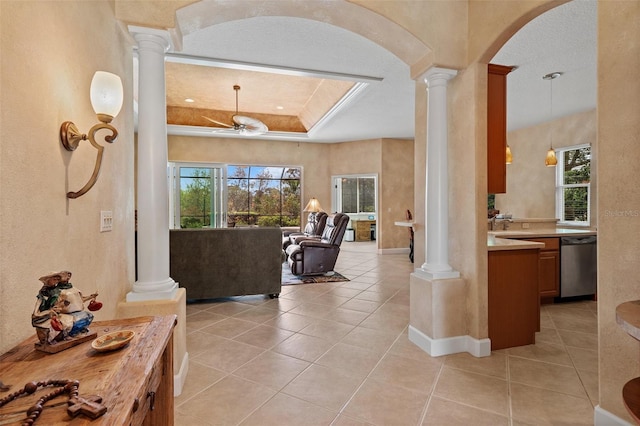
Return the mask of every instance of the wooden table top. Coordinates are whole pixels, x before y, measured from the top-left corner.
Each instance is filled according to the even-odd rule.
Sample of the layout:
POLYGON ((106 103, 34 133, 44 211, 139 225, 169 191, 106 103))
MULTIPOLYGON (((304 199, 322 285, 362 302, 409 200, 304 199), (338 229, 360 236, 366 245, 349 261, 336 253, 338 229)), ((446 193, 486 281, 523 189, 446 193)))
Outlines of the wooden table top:
MULTIPOLYGON (((48 425, 65 424, 82 425, 89 424, 120 425, 125 423, 132 409, 132 404, 167 344, 176 321, 176 315, 169 315, 93 322, 90 327, 99 337, 109 332, 121 330, 133 330, 135 335, 129 344, 118 350, 107 352, 98 352, 91 347, 91 340, 58 353, 49 354, 36 350, 34 346, 37 341, 35 334, 0 357, 0 379, 6 385, 12 386, 8 392, 0 392, 0 399, 23 388, 29 382, 39 382, 53 379, 64 380, 69 379, 80 380, 79 395, 100 395, 103 399, 102 404, 107 406, 107 413, 95 420, 83 415, 73 418, 67 414, 67 394, 62 395, 48 402, 35 424, 48 425)), ((40 398, 57 388, 40 388, 32 395, 19 397, 0 408, 0 425, 19 424, 26 418, 26 410, 40 398)))

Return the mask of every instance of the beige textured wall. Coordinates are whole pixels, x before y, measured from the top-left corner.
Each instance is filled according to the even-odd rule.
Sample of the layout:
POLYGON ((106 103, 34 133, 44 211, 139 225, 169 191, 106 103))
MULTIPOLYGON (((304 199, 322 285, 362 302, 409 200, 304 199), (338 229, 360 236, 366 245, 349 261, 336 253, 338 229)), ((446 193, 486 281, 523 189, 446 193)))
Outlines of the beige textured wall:
MULTIPOLYGON (((452 28, 466 29, 468 11, 467 3, 463 1, 422 1, 354 0, 350 1, 380 14, 402 26, 428 45, 434 51, 426 59, 441 66, 453 68, 463 68, 467 63, 466 49, 462 48, 466 45, 467 31, 451 31, 452 28)), ((416 63, 411 72, 415 74, 422 71, 417 66, 421 63, 416 63)), ((422 60, 423 65, 427 64, 422 60)))
POLYGON ((637 77, 637 71, 640 67, 640 1, 603 1, 598 4, 598 133, 599 140, 597 173, 599 191, 598 200, 598 295, 600 406, 606 410, 633 423, 622 404, 621 393, 623 385, 629 380, 640 375, 640 343, 621 330, 615 319, 615 307, 621 303, 639 299, 640 251, 640 187, 637 183, 637 162, 640 157, 640 81, 637 77))
POLYGON ((487 74, 487 64, 475 64, 460 72, 450 83, 451 94, 449 114, 451 122, 449 155, 450 161, 449 177, 450 181, 449 222, 450 237, 449 248, 451 266, 460 272, 467 285, 466 302, 457 301, 454 305, 467 320, 468 334, 478 339, 488 337, 487 309, 488 303, 486 233, 486 220, 482 220, 477 211, 479 205, 486 205, 486 119, 469 120, 468 117, 473 116, 486 118, 487 74))
POLYGON ((469 0, 468 5, 469 9, 468 50, 468 64, 477 61, 484 62, 489 61, 512 35, 532 19, 548 10, 571 0, 521 0, 515 1, 493 0, 489 1, 469 0))
POLYGON ((231 139, 178 136, 169 136, 169 161, 179 161, 303 166, 303 187, 302 191, 303 203, 311 197, 317 197, 325 210, 331 211, 331 176, 343 174, 377 174, 379 178, 380 194, 379 209, 391 214, 379 216, 378 249, 407 247, 406 239, 400 238, 401 231, 392 222, 404 219, 404 213, 397 213, 395 206, 412 205, 413 195, 413 185, 407 185, 406 174, 412 167, 411 161, 413 149, 413 141, 381 139, 329 144, 305 143, 251 139, 231 139), (390 195, 388 190, 401 187, 406 188, 401 192, 390 195), (384 173, 383 164, 394 173, 384 173), (388 212, 388 207, 392 207, 392 211, 388 212))
POLYGON ((45 2, 3 1, 0 5, 0 49, 2 53, 1 77, 0 182, 0 352, 4 352, 22 340, 34 334, 30 318, 41 284, 37 278, 52 270, 66 269, 73 272, 72 283, 86 294, 98 290, 105 307, 96 313, 96 319, 115 318, 116 305, 130 289, 134 274, 133 141, 132 105, 126 99, 132 99, 132 52, 113 16, 112 3, 105 1, 79 2, 45 2), (59 128, 63 121, 72 119, 83 133, 98 122, 90 104, 89 89, 93 75, 98 69, 119 74, 123 80, 125 100, 121 114, 112 122, 119 131, 118 141, 106 145, 99 179, 91 191, 76 200, 67 200, 66 191, 80 189, 92 174, 97 151, 84 141, 74 153, 66 152, 59 141, 59 128), (113 232, 99 233, 100 210, 113 210, 113 232))
POLYGON ((507 194, 496 194, 496 208, 505 213, 509 212, 519 218, 555 218, 555 168, 545 166, 544 161, 549 145, 549 133, 553 132, 553 147, 559 148, 581 144, 591 144, 592 150, 591 218, 593 227, 597 224, 597 159, 596 110, 591 110, 549 122, 509 132, 507 138, 513 154, 513 163, 507 166, 507 194))
POLYGON ((407 208, 415 215, 414 203, 413 166, 414 140, 397 140, 383 139, 381 149, 381 168, 379 188, 379 206, 378 221, 380 229, 378 233, 379 237, 378 246, 381 249, 403 247, 409 247, 409 234, 407 228, 396 226, 395 221, 404 220, 407 208))

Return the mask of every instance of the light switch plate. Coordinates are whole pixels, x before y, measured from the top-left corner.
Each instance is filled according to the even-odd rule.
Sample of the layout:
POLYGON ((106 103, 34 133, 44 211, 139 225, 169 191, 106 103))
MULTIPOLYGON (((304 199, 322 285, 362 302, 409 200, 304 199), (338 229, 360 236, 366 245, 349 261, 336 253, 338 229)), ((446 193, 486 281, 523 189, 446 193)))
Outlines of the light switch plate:
POLYGON ((529 223, 522 223, 522 228, 524 229, 528 229, 530 227, 529 223))
POLYGON ((113 225, 113 216, 112 211, 101 211, 100 214, 100 232, 108 232, 112 231, 113 225))

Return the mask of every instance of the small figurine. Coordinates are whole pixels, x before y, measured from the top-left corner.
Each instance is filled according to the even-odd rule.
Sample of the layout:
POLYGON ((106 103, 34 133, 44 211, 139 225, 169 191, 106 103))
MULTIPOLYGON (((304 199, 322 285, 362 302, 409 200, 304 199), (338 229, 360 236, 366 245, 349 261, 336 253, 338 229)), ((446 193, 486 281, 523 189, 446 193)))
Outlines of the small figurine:
MULTIPOLYGON (((39 278, 43 285, 38 294, 34 311, 32 315, 32 324, 36 331, 39 343, 35 346, 48 352, 58 352, 45 349, 64 341, 73 340, 88 334, 90 325, 94 317, 92 313, 84 310, 84 302, 90 301, 88 308, 95 311, 101 308, 102 304, 96 301, 97 293, 85 296, 69 282, 72 273, 68 271, 62 271, 49 274, 39 278)), ((60 349, 61 350, 74 345, 72 344, 60 349)), ((84 338, 76 343, 85 341, 84 338)))

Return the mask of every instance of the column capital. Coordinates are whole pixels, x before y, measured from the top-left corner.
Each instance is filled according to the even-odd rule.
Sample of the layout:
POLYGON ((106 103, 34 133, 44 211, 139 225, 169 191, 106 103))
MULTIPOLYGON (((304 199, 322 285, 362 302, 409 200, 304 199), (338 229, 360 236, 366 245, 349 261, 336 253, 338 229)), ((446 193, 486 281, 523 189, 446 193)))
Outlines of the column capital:
POLYGON ((159 50, 165 53, 174 46, 173 45, 169 32, 167 31, 152 28, 133 26, 129 25, 128 28, 129 32, 133 37, 140 48, 142 43, 143 44, 148 47, 150 45, 144 42, 152 43, 157 45, 159 50))
POLYGON ((434 82, 441 80, 445 83, 456 76, 458 72, 457 70, 437 67, 432 67, 423 74, 423 78, 425 83, 429 86, 433 86, 434 82))

